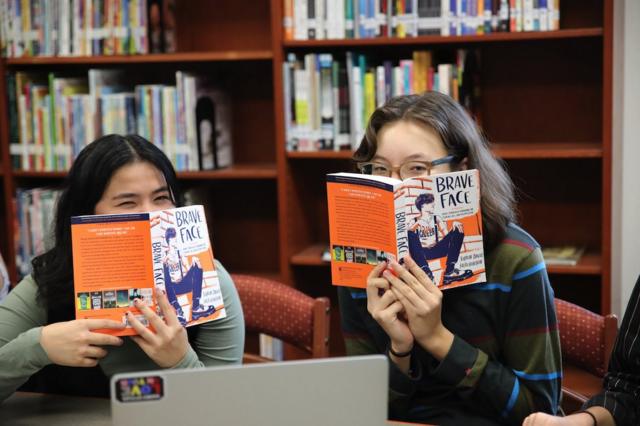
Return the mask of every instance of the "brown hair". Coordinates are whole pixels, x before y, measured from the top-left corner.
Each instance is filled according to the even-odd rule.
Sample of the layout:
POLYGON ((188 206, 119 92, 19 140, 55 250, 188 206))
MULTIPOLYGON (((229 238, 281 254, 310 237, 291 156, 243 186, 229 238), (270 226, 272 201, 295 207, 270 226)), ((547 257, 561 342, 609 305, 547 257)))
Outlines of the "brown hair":
POLYGON ((508 223, 516 221, 514 186, 502 162, 492 154, 488 142, 480 129, 461 105, 448 96, 437 92, 427 92, 420 95, 408 95, 392 98, 382 106, 376 109, 370 118, 365 135, 353 156, 353 160, 357 162, 370 161, 376 152, 378 144, 378 135, 383 126, 402 120, 428 126, 438 133, 449 155, 455 156, 458 163, 467 157, 469 169, 479 169, 481 180, 481 204, 485 252, 489 252, 504 238, 508 223))

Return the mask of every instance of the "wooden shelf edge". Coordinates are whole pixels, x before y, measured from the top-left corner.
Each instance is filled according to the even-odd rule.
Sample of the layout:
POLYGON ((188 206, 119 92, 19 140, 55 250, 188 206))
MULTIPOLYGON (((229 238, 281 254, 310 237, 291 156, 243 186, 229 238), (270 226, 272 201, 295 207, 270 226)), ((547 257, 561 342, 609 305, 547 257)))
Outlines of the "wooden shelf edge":
POLYGON ((595 253, 588 253, 583 255, 575 266, 559 265, 547 265, 547 270, 549 274, 568 275, 602 275, 602 259, 600 255, 595 253))
POLYGON ((328 248, 328 243, 324 244, 316 244, 309 246, 297 253, 290 257, 290 265, 301 266, 329 266, 330 262, 322 260, 322 255, 324 251, 328 248))
POLYGON ((526 41, 556 39, 565 39, 599 37, 603 36, 603 28, 599 27, 592 28, 580 28, 541 32, 516 32, 494 33, 482 35, 450 36, 440 36, 436 35, 405 38, 385 37, 366 39, 342 39, 320 40, 288 40, 283 42, 284 48, 348 47, 380 46, 391 45, 437 44, 485 43, 490 42, 526 41))
POLYGON ((274 56, 272 50, 228 50, 230 51, 208 52, 188 52, 161 54, 128 55, 96 56, 53 57, 49 56, 13 58, 4 58, 5 64, 9 66, 20 65, 55 65, 78 64, 84 65, 103 64, 153 63, 194 62, 221 61, 271 60, 274 56))
MULTIPOLYGON (((564 142, 560 143, 492 143, 492 150, 497 156, 506 159, 552 159, 575 158, 602 158, 603 154, 603 149, 601 143, 564 142)), ((287 151, 286 156, 292 159, 352 159, 353 151, 315 151, 311 152, 293 151, 287 151)))
MULTIPOLYGON (((547 270, 549 274, 562 274, 585 275, 600 275, 602 272, 602 263, 600 254, 590 253, 583 255, 577 265, 573 266, 559 265, 548 265, 547 270)), ((324 244, 312 244, 290 257, 290 264, 297 266, 329 266, 331 262, 322 260, 323 251, 329 247, 328 243, 324 244)))
POLYGON ((352 159, 353 151, 293 151, 289 151, 285 154, 288 158, 299 159, 352 159))
MULTIPOLYGON (((217 170, 205 171, 179 172, 177 174, 178 178, 182 180, 193 180, 242 179, 277 179, 277 170, 275 164, 241 164, 226 168, 217 170)), ((16 178, 51 179, 55 178, 60 179, 67 177, 67 172, 61 171, 50 172, 30 171, 12 171, 11 174, 16 178)))

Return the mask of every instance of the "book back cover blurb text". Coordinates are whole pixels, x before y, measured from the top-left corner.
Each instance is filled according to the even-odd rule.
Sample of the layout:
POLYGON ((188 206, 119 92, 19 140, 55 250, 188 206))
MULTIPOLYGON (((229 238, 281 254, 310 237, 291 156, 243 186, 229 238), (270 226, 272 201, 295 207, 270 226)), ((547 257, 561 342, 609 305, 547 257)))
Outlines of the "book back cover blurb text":
MULTIPOLYGON (((153 277, 151 267, 151 238, 148 212, 139 214, 82 216, 72 218, 72 234, 74 283, 76 303, 76 319, 94 318, 109 319, 126 323, 126 312, 131 311, 143 324, 147 325, 147 321, 133 305, 134 298, 141 298, 150 306, 154 307, 153 288, 153 277)), ((131 327, 121 331, 108 330, 109 334, 128 335, 137 334, 131 327)))

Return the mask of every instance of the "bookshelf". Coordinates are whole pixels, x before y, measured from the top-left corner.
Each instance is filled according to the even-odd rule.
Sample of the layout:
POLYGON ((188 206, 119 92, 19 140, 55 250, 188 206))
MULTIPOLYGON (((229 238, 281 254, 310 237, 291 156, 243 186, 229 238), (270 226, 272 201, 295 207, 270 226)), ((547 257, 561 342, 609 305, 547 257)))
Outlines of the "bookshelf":
MULTIPOLYGON (((611 152, 613 0, 561 0, 560 30, 547 32, 501 33, 468 36, 296 41, 284 40, 282 26, 283 0, 256 0, 248 8, 244 2, 216 0, 214 13, 208 0, 177 1, 177 53, 128 56, 10 58, 0 61, 1 74, 23 70, 43 70, 74 74, 94 67, 125 68, 133 77, 167 83, 176 69, 210 73, 230 92, 233 104, 234 167, 223 170, 179 173, 181 185, 196 192, 207 205, 216 255, 231 272, 253 273, 282 280, 313 296, 329 296, 333 303, 331 354, 343 353, 335 291, 330 285, 330 271, 321 254, 328 244, 327 210, 324 175, 351 169, 351 152, 286 152, 282 65, 288 53, 342 53, 351 50, 397 59, 419 48, 447 52, 462 47, 478 49, 482 59, 480 75, 482 125, 493 145, 494 154, 504 159, 519 189, 520 222, 542 245, 578 244, 587 246, 587 252, 576 266, 548 268, 556 295, 602 313, 610 312, 611 277, 611 152)), ((13 198, 16 188, 59 184, 65 176, 65 172, 27 172, 11 170, 10 164, 6 80, 0 81, 0 194, 2 205, 0 209, 0 249, 6 259, 15 259, 13 198)), ((8 261, 11 278, 16 279, 16 266, 8 261)))
MULTIPOLYGON (((290 40, 281 42, 281 54, 332 53, 339 55, 346 51, 356 51, 393 59, 410 57, 410 52, 419 48, 440 52, 462 47, 480 50, 480 98, 481 124, 491 142, 494 154, 503 159, 518 188, 520 224, 543 245, 573 244, 587 246, 587 251, 576 266, 550 266, 548 270, 556 295, 598 312, 608 313, 610 309, 610 249, 612 48, 612 1, 561 0, 561 30, 549 32, 499 33, 483 35, 333 40, 290 40)), ((330 279, 329 263, 321 259, 328 242, 324 178, 325 173, 352 169, 350 150, 335 152, 279 152, 284 181, 280 190, 281 218, 289 218, 288 227, 281 230, 283 276, 315 295, 334 295, 326 284, 330 279)), ((283 96, 275 92, 279 111, 283 96)), ((274 49, 274 57, 281 55, 274 49)), ((340 329, 334 324, 334 333, 340 329)))

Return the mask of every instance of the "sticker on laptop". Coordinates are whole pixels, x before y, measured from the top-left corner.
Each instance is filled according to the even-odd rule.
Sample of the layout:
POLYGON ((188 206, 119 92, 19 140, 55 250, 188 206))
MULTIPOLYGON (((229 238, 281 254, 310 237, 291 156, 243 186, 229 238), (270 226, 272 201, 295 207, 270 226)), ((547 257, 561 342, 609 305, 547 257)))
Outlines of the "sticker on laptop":
POLYGON ((140 377, 123 378, 116 381, 116 397, 119 402, 135 402, 157 400, 161 399, 164 394, 164 385, 163 378, 159 376, 144 376, 140 377))

